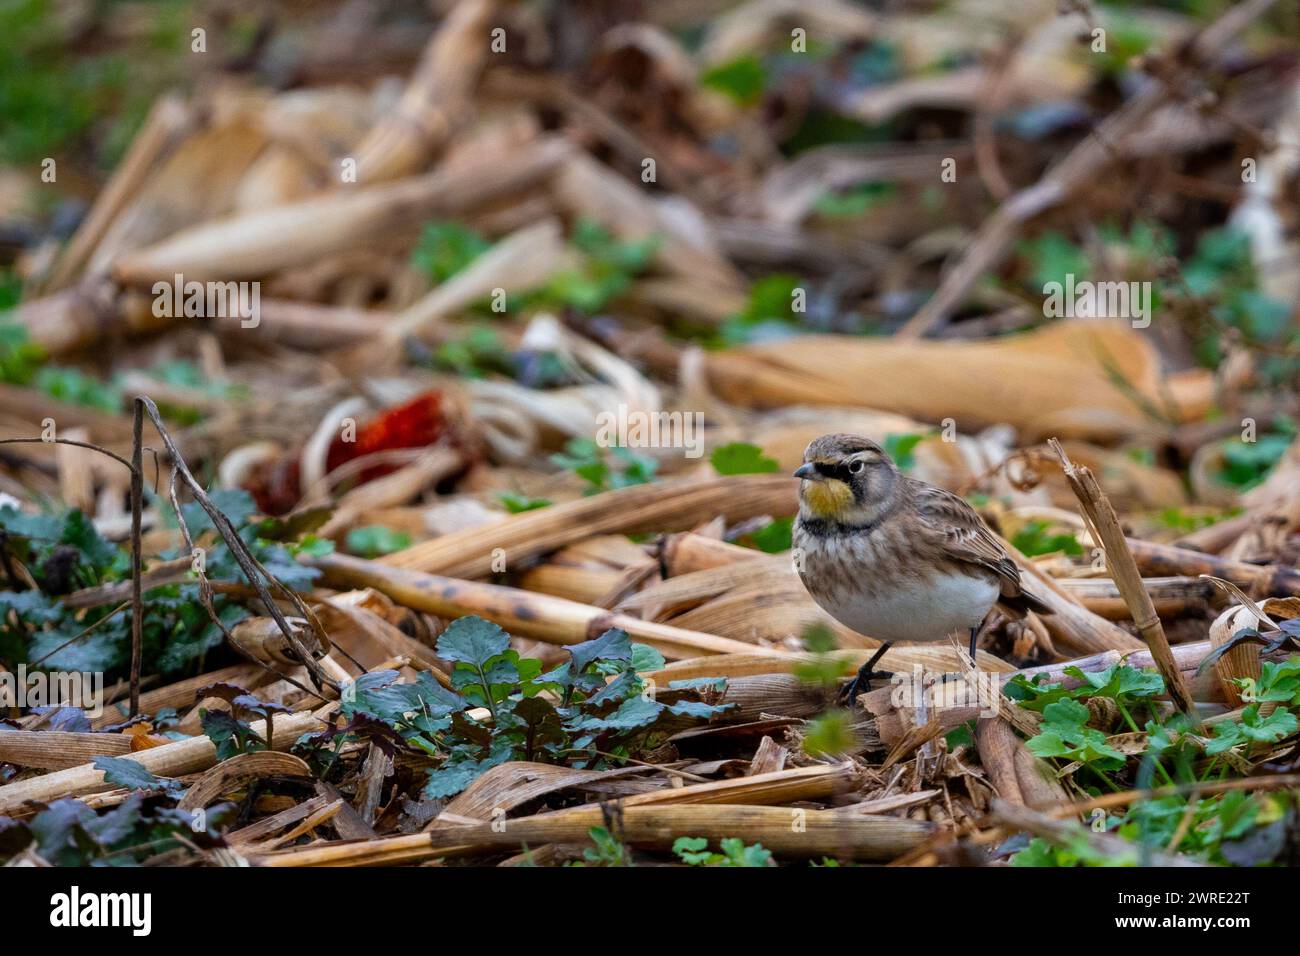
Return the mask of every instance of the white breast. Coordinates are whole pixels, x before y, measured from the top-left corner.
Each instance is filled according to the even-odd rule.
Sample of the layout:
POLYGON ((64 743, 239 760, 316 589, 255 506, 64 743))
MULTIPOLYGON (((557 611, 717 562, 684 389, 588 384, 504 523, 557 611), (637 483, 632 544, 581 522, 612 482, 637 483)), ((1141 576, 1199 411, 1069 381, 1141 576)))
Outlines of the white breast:
POLYGON ((855 600, 823 603, 825 610, 846 626, 861 634, 884 641, 939 641, 958 631, 964 636, 970 628, 978 626, 999 595, 999 589, 993 581, 964 575, 936 575, 928 583, 914 582, 907 586, 859 591, 855 600))

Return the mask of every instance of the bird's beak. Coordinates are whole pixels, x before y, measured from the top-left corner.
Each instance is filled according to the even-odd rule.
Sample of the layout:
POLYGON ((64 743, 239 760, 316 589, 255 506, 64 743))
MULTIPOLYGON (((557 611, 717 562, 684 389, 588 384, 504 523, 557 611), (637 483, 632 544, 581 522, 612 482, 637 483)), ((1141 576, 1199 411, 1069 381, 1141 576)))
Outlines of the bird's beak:
POLYGON ((817 480, 821 477, 813 463, 804 463, 793 473, 793 477, 811 480, 817 480))

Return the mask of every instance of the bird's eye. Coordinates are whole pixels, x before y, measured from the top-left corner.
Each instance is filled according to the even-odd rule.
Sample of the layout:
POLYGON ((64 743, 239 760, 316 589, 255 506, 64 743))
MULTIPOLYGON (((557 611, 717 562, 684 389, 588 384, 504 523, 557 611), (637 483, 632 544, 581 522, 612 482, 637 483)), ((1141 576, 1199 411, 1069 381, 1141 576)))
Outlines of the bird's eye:
POLYGON ((865 466, 864 460, 858 459, 851 462, 848 466, 850 473, 857 474, 861 472, 865 466))

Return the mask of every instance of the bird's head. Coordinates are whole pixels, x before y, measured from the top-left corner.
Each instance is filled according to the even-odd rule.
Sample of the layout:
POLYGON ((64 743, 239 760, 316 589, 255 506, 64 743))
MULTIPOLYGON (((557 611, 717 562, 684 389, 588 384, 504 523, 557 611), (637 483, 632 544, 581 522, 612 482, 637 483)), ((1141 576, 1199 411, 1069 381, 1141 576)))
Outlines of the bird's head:
POLYGON ((850 525, 865 525, 873 523, 885 509, 894 490, 899 473, 895 464, 879 445, 868 439, 848 434, 829 434, 816 439, 806 448, 803 463, 793 474, 801 480, 799 495, 801 517, 850 525))

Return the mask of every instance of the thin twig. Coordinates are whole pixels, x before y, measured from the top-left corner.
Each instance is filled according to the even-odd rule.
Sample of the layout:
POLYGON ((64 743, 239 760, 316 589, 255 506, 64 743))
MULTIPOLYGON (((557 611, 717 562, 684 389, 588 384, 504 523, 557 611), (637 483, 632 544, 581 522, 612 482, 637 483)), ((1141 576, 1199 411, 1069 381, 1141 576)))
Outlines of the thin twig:
POLYGON ((0 444, 22 443, 39 444, 61 444, 79 447, 95 451, 114 459, 129 470, 133 468, 132 463, 119 455, 103 447, 87 442, 69 439, 56 438, 14 438, 0 439, 0 444))
MULTIPOLYGON (((310 674, 317 688, 326 685, 338 691, 338 684, 329 676, 306 648, 279 608, 262 578, 288 597, 305 619, 313 622, 313 626, 319 628, 319 623, 297 594, 287 588, 266 571, 248 549, 230 519, 214 505, 201 485, 193 476, 163 423, 155 403, 146 396, 138 396, 135 401, 151 419, 172 460, 175 471, 173 482, 178 477, 185 482, 195 500, 207 514, 217 532, 226 543, 245 577, 254 588, 271 617, 310 674)), ((185 528, 187 543, 193 548, 192 539, 185 528)))
POLYGON ((1062 469, 1079 502, 1091 536, 1103 550, 1108 568, 1129 609, 1132 619, 1151 652, 1153 660, 1162 675, 1171 698, 1178 709, 1189 716, 1194 716, 1194 701, 1177 664, 1160 620, 1113 507, 1088 467, 1074 465, 1058 441, 1054 438, 1048 441, 1060 460, 1062 469))
POLYGON ((48 652, 38 659, 29 663, 29 667, 38 667, 52 656, 86 636, 130 606, 130 602, 125 602, 114 608, 111 612, 87 627, 74 636, 48 652))
POLYGON ((133 436, 130 493, 131 515, 131 568, 132 638, 130 680, 130 718, 139 715, 140 680, 142 661, 143 619, 142 579, 142 536, 141 532, 143 505, 143 407, 138 399, 135 405, 133 419, 133 436))

